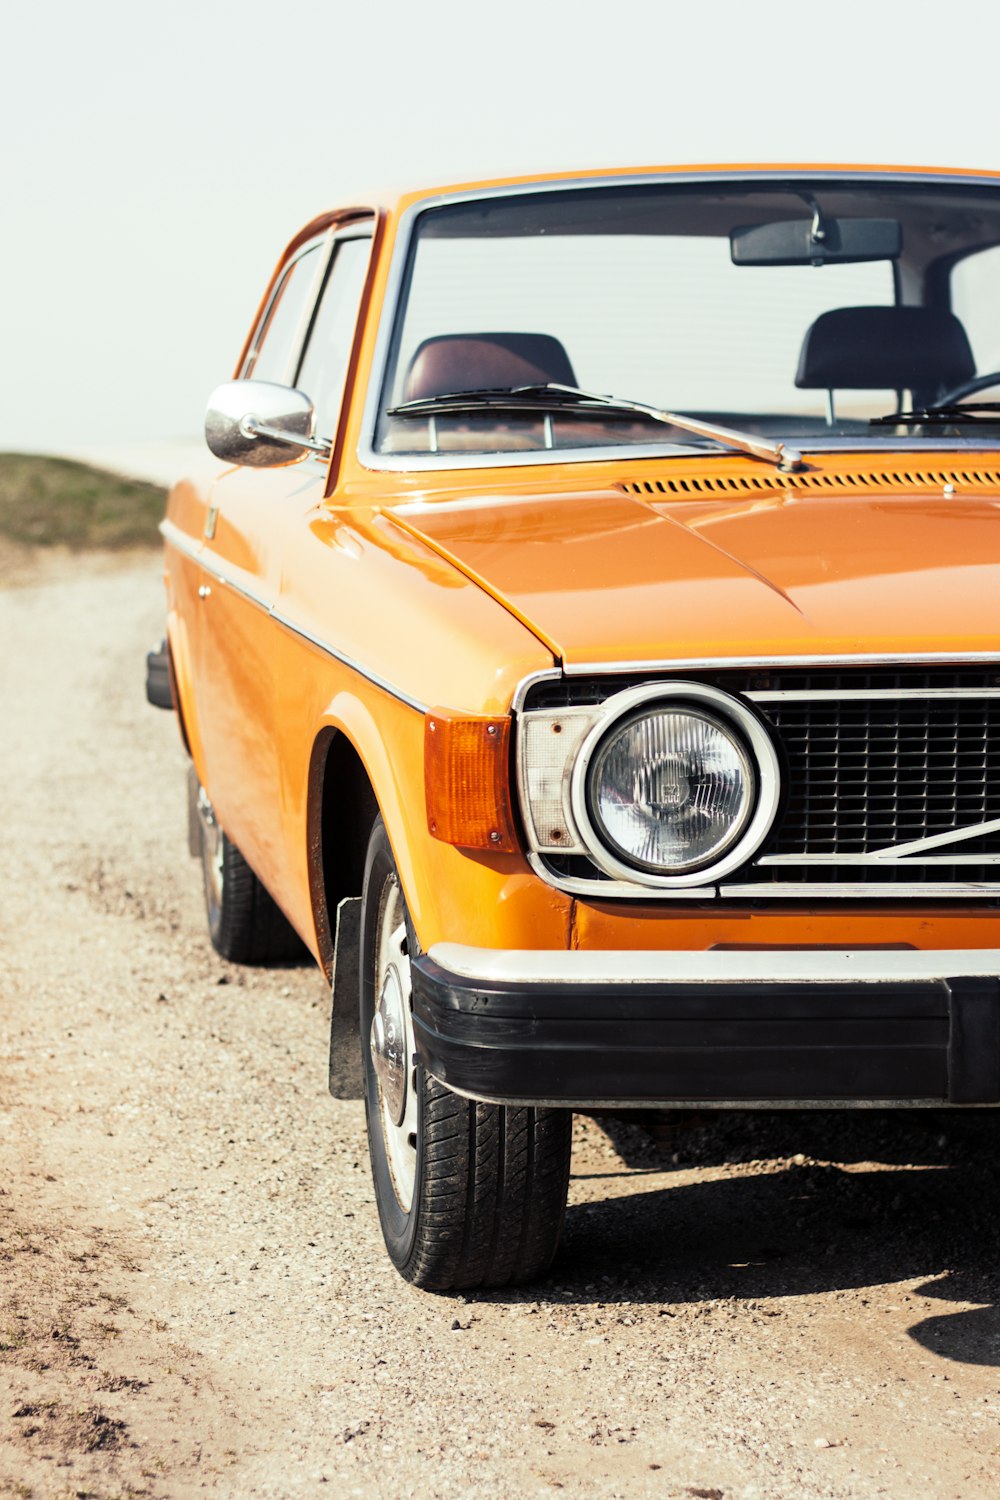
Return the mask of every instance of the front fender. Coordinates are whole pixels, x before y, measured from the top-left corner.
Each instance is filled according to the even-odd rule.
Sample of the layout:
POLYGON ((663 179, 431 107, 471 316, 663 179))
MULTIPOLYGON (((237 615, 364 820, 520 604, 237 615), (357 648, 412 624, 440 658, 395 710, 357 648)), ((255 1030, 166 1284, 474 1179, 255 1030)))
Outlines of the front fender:
POLYGON ((326 911, 324 893, 316 890, 316 878, 321 872, 322 771, 333 733, 345 735, 356 753, 383 819, 418 942, 425 951, 436 942, 475 932, 482 947, 526 947, 565 948, 569 941, 571 899, 538 880, 521 854, 499 855, 455 848, 432 837, 427 826, 423 768, 424 716, 387 695, 379 700, 377 719, 368 703, 350 691, 341 691, 331 700, 315 738, 309 780, 308 845, 316 929, 332 960, 331 927, 334 913, 326 911))

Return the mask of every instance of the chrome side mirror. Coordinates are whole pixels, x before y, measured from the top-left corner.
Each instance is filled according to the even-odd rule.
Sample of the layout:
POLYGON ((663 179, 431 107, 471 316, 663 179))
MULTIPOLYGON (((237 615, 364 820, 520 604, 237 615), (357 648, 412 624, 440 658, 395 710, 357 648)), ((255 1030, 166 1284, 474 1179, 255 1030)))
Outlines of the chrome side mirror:
POLYGON ((205 421, 205 436, 208 447, 216 457, 234 464, 263 467, 287 464, 311 452, 329 457, 332 444, 314 438, 315 413, 311 400, 304 392, 269 382, 240 380, 221 384, 210 396, 205 421))

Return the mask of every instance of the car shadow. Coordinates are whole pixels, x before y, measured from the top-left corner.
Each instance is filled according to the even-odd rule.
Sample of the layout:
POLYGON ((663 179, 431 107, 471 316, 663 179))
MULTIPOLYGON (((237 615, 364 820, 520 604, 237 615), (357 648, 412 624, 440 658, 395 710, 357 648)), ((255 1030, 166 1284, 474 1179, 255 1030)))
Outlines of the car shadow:
POLYGON ((922 1319, 908 1331, 915 1341, 939 1356, 969 1364, 1000 1366, 1000 1117, 994 1112, 821 1112, 720 1115, 684 1131, 668 1116, 659 1135, 631 1120, 598 1120, 631 1172, 580 1174, 578 1182, 634 1184, 632 1190, 570 1206, 561 1252, 546 1285, 524 1289, 523 1297, 554 1303, 659 1303, 666 1312, 681 1304, 723 1299, 746 1303, 767 1299, 773 1312, 786 1297, 899 1283, 912 1295, 983 1304, 979 1308, 922 1319), (642 1186, 658 1164, 659 1172, 685 1173, 676 1186, 642 1186), (695 1167, 707 1168, 705 1177, 692 1183, 689 1173, 695 1167))

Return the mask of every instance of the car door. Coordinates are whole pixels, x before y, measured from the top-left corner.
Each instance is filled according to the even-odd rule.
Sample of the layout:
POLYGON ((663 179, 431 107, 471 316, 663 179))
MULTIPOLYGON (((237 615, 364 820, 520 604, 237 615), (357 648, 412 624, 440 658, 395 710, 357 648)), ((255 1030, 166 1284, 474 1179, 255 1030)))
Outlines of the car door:
MULTIPOLYGON (((281 891, 286 857, 281 834, 281 781, 276 738, 276 624, 273 615, 290 538, 322 504, 329 460, 312 454, 277 468, 234 467, 219 476, 212 490, 203 555, 209 589, 201 604, 211 626, 202 630, 201 679, 210 689, 202 726, 209 792, 223 827, 270 890, 281 891)), ((353 329, 370 250, 370 232, 355 227, 329 230, 299 250, 282 273, 248 351, 241 377, 298 386, 315 399, 317 437, 334 439, 350 339, 341 371, 330 352, 321 358, 330 322, 353 329)))

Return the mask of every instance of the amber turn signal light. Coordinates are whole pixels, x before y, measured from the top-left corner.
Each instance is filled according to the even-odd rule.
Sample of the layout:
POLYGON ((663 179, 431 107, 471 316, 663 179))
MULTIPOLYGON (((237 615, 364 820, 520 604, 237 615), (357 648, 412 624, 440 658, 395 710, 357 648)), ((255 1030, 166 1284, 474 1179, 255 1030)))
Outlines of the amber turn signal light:
POLYGON ((434 710, 425 717, 425 791, 429 833, 444 842, 465 848, 512 852, 518 848, 510 796, 509 750, 511 721, 505 718, 458 718, 434 710))

